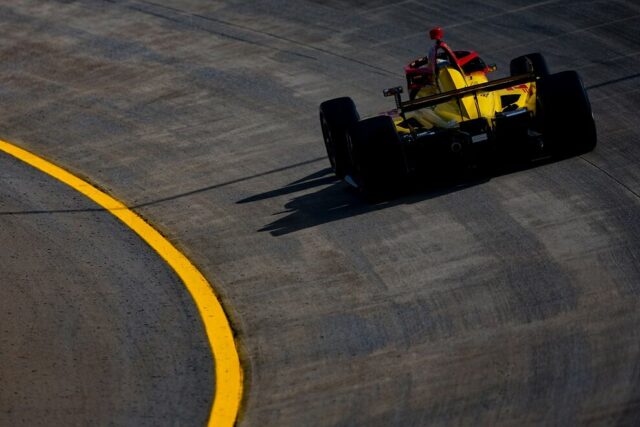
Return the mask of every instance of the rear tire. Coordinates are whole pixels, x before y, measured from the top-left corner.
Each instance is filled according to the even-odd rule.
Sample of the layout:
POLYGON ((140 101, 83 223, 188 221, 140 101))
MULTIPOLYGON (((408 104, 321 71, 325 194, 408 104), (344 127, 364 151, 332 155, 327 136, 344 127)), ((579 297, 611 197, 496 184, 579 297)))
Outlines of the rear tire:
POLYGON ((540 53, 531 53, 526 55, 515 58, 510 63, 510 72, 511 76, 533 73, 536 77, 544 77, 550 74, 546 61, 540 53))
POLYGON ((325 145, 327 153, 332 169, 337 177, 341 179, 347 174, 350 167, 349 157, 347 147, 346 132, 348 128, 359 121, 359 115, 352 99, 348 97, 343 97, 326 101, 321 104, 319 110, 320 121, 325 145))
POLYGON ((392 119, 387 116, 378 116, 358 122, 349 129, 347 136, 352 165, 352 177, 358 186, 359 193, 368 201, 377 201, 389 196, 401 181, 405 171, 403 154, 398 135, 392 119))
POLYGON ((542 135, 552 154, 563 156, 581 154, 593 150, 597 142, 597 132, 589 99, 580 76, 574 71, 566 71, 547 76, 538 80, 537 84, 538 94, 538 114, 540 119, 542 135))

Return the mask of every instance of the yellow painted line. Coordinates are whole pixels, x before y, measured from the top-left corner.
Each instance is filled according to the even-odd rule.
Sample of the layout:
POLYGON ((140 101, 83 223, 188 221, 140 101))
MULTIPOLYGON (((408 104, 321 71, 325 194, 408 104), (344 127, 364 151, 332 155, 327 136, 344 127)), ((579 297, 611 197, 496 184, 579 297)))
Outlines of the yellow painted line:
POLYGON ((230 325, 221 305, 210 284, 198 269, 175 247, 155 229, 122 203, 80 178, 42 158, 10 143, 0 140, 0 149, 18 159, 64 183, 86 196, 118 218, 151 246, 174 270, 184 283, 193 298, 203 320, 207 337, 211 348, 215 365, 215 394, 208 424, 217 427, 233 426, 236 420, 242 395, 242 373, 238 354, 230 325))

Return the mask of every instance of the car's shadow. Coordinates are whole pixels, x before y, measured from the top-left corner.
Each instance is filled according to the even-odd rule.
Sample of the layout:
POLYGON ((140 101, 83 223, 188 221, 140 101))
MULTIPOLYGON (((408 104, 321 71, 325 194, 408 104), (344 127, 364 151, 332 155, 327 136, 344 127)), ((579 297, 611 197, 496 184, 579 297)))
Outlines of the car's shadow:
POLYGON ((270 233, 274 236, 280 236, 308 228, 359 215, 403 204, 411 204, 421 202, 485 183, 497 174, 470 175, 463 179, 450 179, 429 185, 408 185, 393 194, 385 200, 375 203, 366 202, 349 185, 333 176, 331 169, 327 168, 316 172, 293 182, 283 187, 249 197, 238 201, 238 204, 251 203, 295 193, 304 192, 304 194, 295 196, 284 205, 284 210, 273 214, 283 216, 266 225, 258 231, 270 233), (312 192, 307 191, 318 187, 318 191, 312 192))
POLYGON ((329 168, 323 169, 290 183, 286 186, 239 200, 237 204, 253 203, 290 194, 294 196, 284 206, 284 210, 272 213, 274 216, 285 215, 261 227, 260 232, 268 232, 274 236, 279 236, 339 220, 399 205, 418 203, 486 183, 496 177, 530 169, 561 160, 549 158, 525 163, 517 162, 505 163, 500 167, 484 173, 468 173, 465 177, 453 176, 437 182, 429 181, 430 185, 416 183, 404 186, 387 199, 376 203, 369 203, 363 200, 354 189, 344 182, 337 179, 329 168), (318 191, 308 191, 318 187, 318 191), (294 195, 300 192, 305 194, 294 195))

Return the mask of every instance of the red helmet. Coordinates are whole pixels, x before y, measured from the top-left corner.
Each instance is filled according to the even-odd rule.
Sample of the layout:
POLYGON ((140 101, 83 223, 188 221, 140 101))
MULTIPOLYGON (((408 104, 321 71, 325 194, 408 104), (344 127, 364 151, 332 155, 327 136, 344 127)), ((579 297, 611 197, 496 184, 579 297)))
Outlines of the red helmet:
POLYGON ((436 27, 432 29, 429 32, 430 39, 435 40, 442 40, 444 33, 442 28, 440 27, 436 27))

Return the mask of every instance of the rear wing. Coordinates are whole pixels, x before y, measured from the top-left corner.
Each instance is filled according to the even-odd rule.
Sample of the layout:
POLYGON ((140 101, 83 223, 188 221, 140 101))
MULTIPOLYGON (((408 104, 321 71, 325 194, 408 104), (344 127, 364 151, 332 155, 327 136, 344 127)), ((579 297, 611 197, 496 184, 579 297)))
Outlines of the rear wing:
POLYGON ((475 94, 479 92, 494 91, 504 89, 526 83, 534 82, 537 77, 533 74, 524 74, 522 75, 508 77, 480 84, 441 93, 417 99, 406 101, 401 100, 402 87, 390 88, 383 91, 384 96, 394 96, 396 101, 396 105, 401 114, 447 102, 454 99, 458 99, 471 94, 475 94))

